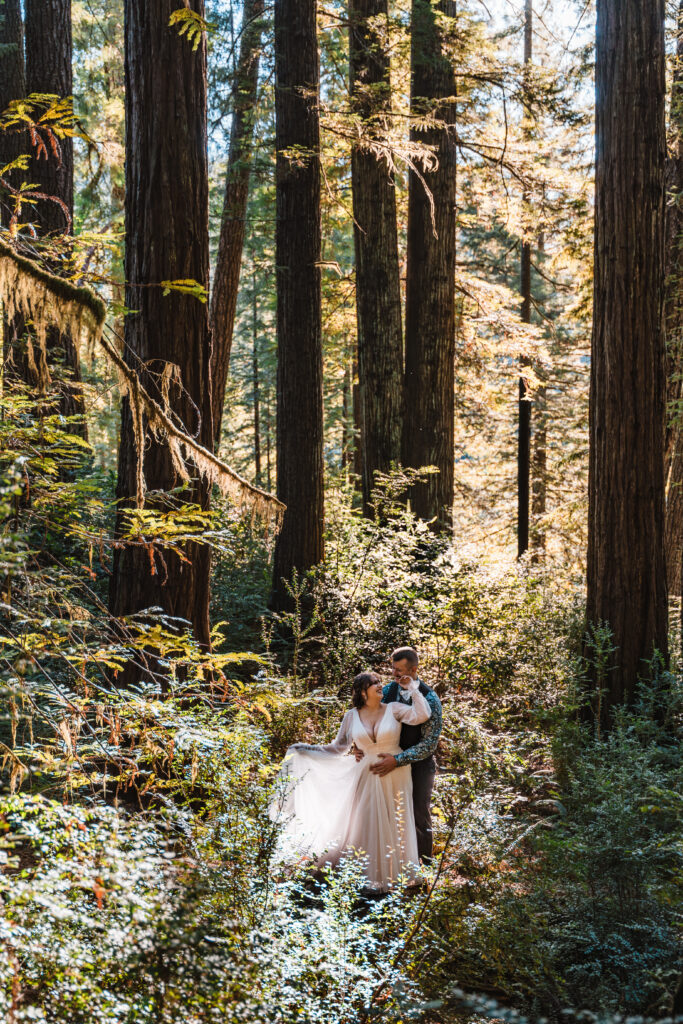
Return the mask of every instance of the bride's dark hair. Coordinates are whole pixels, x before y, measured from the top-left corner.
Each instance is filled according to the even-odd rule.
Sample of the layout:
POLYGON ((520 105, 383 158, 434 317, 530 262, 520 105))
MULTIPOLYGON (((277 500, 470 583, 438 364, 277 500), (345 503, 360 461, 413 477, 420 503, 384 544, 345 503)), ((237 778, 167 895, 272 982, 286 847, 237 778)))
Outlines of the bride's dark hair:
POLYGON ((372 685, 381 682, 380 676, 374 672, 364 672, 359 674, 353 679, 352 688, 352 705, 357 709, 362 708, 365 702, 365 695, 368 688, 372 685))

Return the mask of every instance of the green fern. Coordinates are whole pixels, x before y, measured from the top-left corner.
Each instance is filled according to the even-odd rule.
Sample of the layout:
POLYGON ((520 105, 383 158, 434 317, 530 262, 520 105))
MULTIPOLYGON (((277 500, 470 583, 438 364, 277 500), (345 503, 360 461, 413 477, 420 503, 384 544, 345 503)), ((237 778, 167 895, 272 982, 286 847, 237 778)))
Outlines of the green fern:
POLYGON ((169 20, 169 26, 179 25, 179 36, 185 35, 192 46, 193 51, 197 51, 203 35, 213 30, 215 26, 200 15, 186 6, 173 12, 169 20))

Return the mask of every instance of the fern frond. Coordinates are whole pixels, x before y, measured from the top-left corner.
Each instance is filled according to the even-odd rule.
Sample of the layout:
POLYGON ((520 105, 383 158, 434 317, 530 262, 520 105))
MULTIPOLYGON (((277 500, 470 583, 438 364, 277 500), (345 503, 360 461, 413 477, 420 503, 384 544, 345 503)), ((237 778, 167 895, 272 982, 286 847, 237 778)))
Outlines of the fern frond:
POLYGON ((199 14, 188 7, 184 7, 172 12, 169 21, 170 26, 179 26, 179 36, 185 36, 192 45, 193 52, 197 50, 201 41, 204 36, 215 29, 215 25, 209 22, 199 14))

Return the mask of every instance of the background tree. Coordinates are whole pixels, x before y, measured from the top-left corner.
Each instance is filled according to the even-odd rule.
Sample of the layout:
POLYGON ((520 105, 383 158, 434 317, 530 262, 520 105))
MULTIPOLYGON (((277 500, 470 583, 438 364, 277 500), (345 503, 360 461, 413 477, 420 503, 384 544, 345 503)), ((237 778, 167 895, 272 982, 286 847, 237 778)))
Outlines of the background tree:
MULTIPOLYGON (((24 30, 20 0, 5 0, 0 9, 0 112, 5 111, 11 101, 23 98, 26 94, 24 47, 24 30)), ((20 315, 4 321, 3 358, 5 376, 11 364, 16 364, 21 378, 28 379, 28 368, 18 350, 18 342, 24 332, 24 320, 20 315)), ((0 133, 0 166, 8 166, 26 150, 26 138, 19 132, 0 133)), ((3 189, 0 208, 0 223, 7 228, 15 209, 10 194, 3 189)), ((12 189, 21 186, 24 175, 21 170, 7 171, 3 176, 12 189)))
MULTIPOLYGON (((11 101, 25 97, 26 89, 24 54, 24 36, 22 12, 19 0, 5 0, 0 7, 0 112, 5 110, 11 101)), ((25 151, 25 140, 18 132, 7 132, 0 135, 0 161, 2 166, 8 165, 25 151)), ((14 207, 3 194, 0 218, 3 225, 7 227, 14 207)), ((13 187, 18 187, 22 181, 21 172, 16 170, 7 174, 6 178, 13 187)))
MULTIPOLYGON (((517 524, 518 558, 525 553, 529 545, 529 520, 531 461, 531 421, 532 405, 525 368, 530 362, 523 357, 519 381, 517 470, 518 478, 518 509, 517 524)), ((526 189, 522 199, 525 216, 524 234, 521 245, 520 276, 520 288, 522 299, 521 318, 524 323, 531 324, 531 240, 529 218, 529 196, 526 189)), ((524 135, 528 141, 530 116, 531 97, 528 76, 532 55, 533 33, 533 9, 532 0, 525 0, 524 29, 524 61, 522 94, 524 135)))
MULTIPOLYGON (((29 94, 54 95, 70 101, 73 93, 71 0, 27 0, 25 7, 25 41, 26 89, 29 94)), ((71 233, 73 229, 74 197, 74 158, 72 137, 58 140, 58 153, 47 146, 45 152, 35 148, 28 178, 46 198, 39 200, 31 216, 39 235, 54 237, 71 233)), ((73 425, 74 432, 87 436, 83 391, 78 385, 81 379, 78 340, 52 330, 48 338, 48 350, 50 361, 62 360, 66 369, 66 378, 61 389, 59 408, 63 415, 80 417, 73 425)), ((49 262, 51 270, 68 276, 70 271, 68 250, 60 259, 52 258, 49 262)))
POLYGON ((252 148, 258 81, 260 48, 263 29, 264 0, 246 0, 243 6, 240 51, 233 82, 232 96, 233 114, 220 235, 213 282, 210 316, 212 331, 212 366, 211 370, 214 444, 218 448, 234 329, 242 253, 244 242, 249 181, 252 159, 252 148))
POLYGON ((665 161, 664 0, 599 0, 597 8, 596 61, 596 165, 594 306, 590 407, 589 520, 587 579, 587 616, 589 624, 609 623, 615 648, 607 678, 598 681, 607 691, 594 699, 605 723, 613 706, 633 699, 638 678, 644 674, 655 651, 667 653, 667 598, 664 550, 664 477, 665 355, 663 326, 665 161))
MULTIPOLYGON (((533 450, 531 460, 531 508, 534 526, 531 535, 532 560, 538 562, 545 552, 546 542, 546 528, 543 521, 547 510, 547 469, 548 421, 546 371, 538 367, 537 374, 539 379, 534 398, 534 406, 536 413, 534 418, 532 440, 533 450)), ((544 233, 540 232, 537 241, 537 257, 541 260, 545 247, 544 233)))
MULTIPOLYGON (((206 289, 209 275, 206 97, 206 45, 203 37, 196 52, 168 21, 178 5, 172 0, 157 0, 143 5, 130 0, 125 5, 126 114, 126 305, 131 312, 125 317, 125 357, 150 395, 163 402, 166 392, 174 417, 209 450, 213 444, 209 366, 210 349, 207 306, 195 296, 172 290, 165 296, 161 281, 193 280, 206 289)), ((124 544, 115 551, 109 605, 117 617, 155 606, 192 624, 197 641, 209 643, 209 548, 190 541, 182 554, 165 553, 165 564, 151 565, 149 553, 143 545, 124 544)), ((123 400, 117 488, 119 503, 117 533, 124 532, 127 509, 137 494, 137 452, 144 452, 142 468, 152 505, 167 510, 188 504, 206 511, 209 505, 209 486, 200 478, 177 494, 171 494, 182 482, 165 438, 153 435, 128 397, 123 400)), ((203 18, 203 0, 194 0, 189 10, 203 18)))
POLYGON ((405 403, 402 460, 407 467, 435 466, 439 471, 411 488, 411 507, 420 518, 435 521, 435 528, 450 531, 452 524, 454 460, 454 375, 455 339, 456 120, 454 51, 456 4, 453 0, 413 0, 411 30, 411 116, 422 123, 411 130, 413 141, 432 148, 438 163, 421 174, 410 172, 407 241, 405 361, 405 403))
POLYGON ((669 122, 670 151, 667 162, 666 188, 668 200, 666 215, 666 286, 665 301, 667 368, 667 418, 665 452, 666 509, 665 532, 667 579, 670 593, 681 595, 683 543, 683 409, 681 400, 683 396, 683 277, 681 269, 683 250, 683 212, 680 205, 683 200, 683 3, 678 9, 676 49, 672 77, 669 122))
POLYGON ((402 347, 402 323, 395 182, 384 150, 391 119, 391 90, 389 53, 388 6, 386 0, 349 0, 349 58, 351 109, 357 120, 356 130, 361 140, 352 146, 351 157, 356 275, 356 296, 358 335, 358 373, 360 412, 360 446, 362 454, 362 489, 364 511, 369 512, 375 472, 387 473, 400 460, 401 452, 403 352, 402 347))
POLYGON ((277 327, 278 345, 277 416, 277 497, 287 506, 274 554, 274 604, 279 607, 288 603, 284 582, 295 572, 303 572, 323 558, 323 435, 321 302, 320 137, 318 100, 319 70, 315 0, 275 0, 276 224, 277 327))

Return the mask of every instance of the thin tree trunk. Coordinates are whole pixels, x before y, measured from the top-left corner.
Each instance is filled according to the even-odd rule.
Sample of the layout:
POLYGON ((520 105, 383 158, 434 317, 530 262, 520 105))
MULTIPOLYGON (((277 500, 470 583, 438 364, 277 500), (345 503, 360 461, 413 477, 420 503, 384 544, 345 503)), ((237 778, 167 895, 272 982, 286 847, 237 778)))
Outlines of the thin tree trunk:
POLYGON ((272 491, 271 449, 271 424, 270 401, 266 396, 265 409, 265 431, 266 453, 266 484, 268 492, 272 491))
POLYGON ((363 412, 358 375, 358 347, 354 345, 351 374, 352 386, 353 448, 353 474, 356 482, 362 483, 363 465, 361 439, 363 431, 362 422, 363 412))
MULTIPOLYGON (((532 562, 537 563, 542 561, 546 547, 546 530, 542 523, 547 509, 547 388, 545 383, 540 383, 536 391, 535 400, 536 415, 534 419, 532 471, 532 506, 533 528, 531 536, 532 562)), ((545 247, 543 232, 538 235, 537 248, 539 254, 543 254, 545 247)), ((543 370, 538 369, 538 375, 543 380, 543 370)))
POLYGON ((665 345, 663 331, 665 174, 666 170, 664 0, 597 0, 596 67, 596 166, 594 311, 591 367, 587 611, 588 625, 610 624, 615 649, 605 676, 593 680, 604 692, 596 690, 593 709, 608 727, 613 706, 634 700, 638 678, 647 673, 647 664, 656 650, 667 656, 667 597, 664 540, 665 345))
MULTIPOLYGON (((0 9, 0 44, 2 51, 0 58, 0 112, 6 110, 11 101, 24 98, 26 94, 26 85, 24 59, 24 31, 20 0, 5 0, 0 9)), ((28 137, 20 132, 1 132, 0 137, 0 166, 5 166, 28 150, 28 137)), ((0 211, 0 220, 3 226, 7 228, 14 210, 13 202, 3 193, 0 211)), ((15 189, 20 185, 25 172, 14 171, 4 176, 15 189)))
POLYGON ((665 452, 666 507, 665 536, 667 575, 670 592, 679 595, 683 594, 681 567, 683 554, 683 275, 680 268, 683 255, 683 2, 679 5, 677 29, 677 44, 672 83, 669 132, 672 139, 672 150, 667 163, 667 194, 670 198, 667 208, 666 271, 665 309, 667 344, 667 421, 665 452))
POLYGON ((232 93, 233 115, 220 236, 213 285, 210 316, 212 331, 212 393, 214 448, 218 450, 234 328, 243 245, 253 144, 254 118, 257 95, 259 63, 265 0, 245 0, 241 45, 232 93))
POLYGON ((344 472, 345 478, 348 482, 349 452, 350 448, 351 432, 350 427, 351 405, 351 388, 352 386, 350 361, 347 355, 345 362, 342 397, 342 429, 341 452, 341 468, 344 472))
POLYGON ((405 405, 402 450, 405 467, 434 466, 439 470, 411 488, 411 507, 419 517, 432 522, 434 530, 452 530, 454 466, 455 259, 456 209, 456 91, 450 30, 457 11, 454 0, 412 0, 411 62, 412 66, 411 109, 415 118, 431 114, 441 123, 431 128, 411 130, 412 140, 434 147, 439 167, 424 172, 424 182, 415 172, 410 172, 407 254, 405 366, 405 405), (425 183, 432 196, 433 208, 425 188, 425 183))
MULTIPOLYGON (((73 92, 71 0, 26 0, 25 42, 26 88, 28 93, 57 95, 62 98, 71 98, 73 92)), ((60 154, 58 158, 48 149, 48 157, 40 159, 34 155, 28 176, 40 192, 60 200, 62 205, 50 199, 39 200, 31 215, 38 233, 45 236, 54 236, 73 232, 74 174, 73 139, 59 139, 60 154)), ((86 438, 85 408, 82 390, 79 386, 81 380, 78 347, 78 340, 54 330, 49 332, 47 341, 49 361, 63 360, 67 377, 60 390, 59 411, 65 416, 76 416, 81 418, 69 428, 86 438)), ((57 261, 49 268, 56 273, 63 269, 57 261)))
MULTIPOLYGON (((165 297, 159 282, 192 279, 207 287, 209 272, 207 129, 206 118, 206 49, 204 41, 196 52, 168 21, 178 6, 176 0, 155 0, 147 3, 125 0, 126 112, 126 306, 133 311, 125 319, 126 359, 139 372, 142 385, 161 402, 161 376, 171 363, 177 367, 177 380, 169 382, 169 399, 174 415, 207 448, 213 443, 209 374, 210 340, 206 306, 193 297, 173 291, 165 297)), ((191 624, 198 642, 209 645, 209 548, 191 542, 185 546, 186 561, 167 551, 151 570, 148 550, 125 545, 115 552, 110 595, 111 611, 119 617, 155 606, 191 624)), ((209 486, 198 477, 180 499, 166 493, 181 483, 165 441, 145 431, 143 471, 150 494, 150 502, 168 509, 187 503, 209 508, 209 486)), ((130 400, 123 399, 117 492, 119 505, 117 532, 121 532, 125 507, 135 503, 137 456, 130 400)), ((204 16, 204 0, 192 0, 191 9, 204 16)))
MULTIPOLYGON (((53 94, 63 98, 71 97, 73 92, 72 55, 71 0, 26 0, 25 44, 26 56, 26 84, 28 93, 53 94)), ((42 192, 60 199, 68 209, 68 218, 58 203, 44 200, 35 209, 35 218, 41 234, 60 234, 72 230, 70 219, 73 215, 73 139, 60 139, 61 160, 55 159, 51 153, 48 159, 32 159, 30 180, 39 184, 42 192)))
POLYGON ((319 74, 315 0, 275 0, 276 207, 277 327, 278 339, 277 416, 277 497, 287 506, 275 548, 273 605, 277 608, 290 606, 285 582, 315 565, 323 558, 323 428, 321 282, 320 143, 318 98, 319 74))
MULTIPOLYGON (((24 54, 24 31, 20 0, 6 0, 0 10, 0 44, 2 51, 0 58, 0 111, 6 110, 11 101, 23 98, 26 94, 24 54)), ((16 349, 25 329, 24 318, 16 315, 10 320, 4 319, 3 358, 4 370, 6 374, 14 358, 21 358, 16 349)), ((28 137, 20 132, 2 132, 0 136, 0 166, 6 166, 28 150, 28 137)), ((0 211, 0 222, 7 229, 14 212, 14 204, 10 195, 3 193, 0 211)), ((5 177, 11 187, 19 188, 25 172, 15 170, 7 173, 5 177)), ((23 366, 14 370, 23 379, 28 379, 28 366, 23 366)))
POLYGON ((356 297, 358 332, 359 393, 362 408, 362 480, 363 508, 366 515, 371 514, 371 498, 376 472, 387 473, 401 458, 402 394, 403 366, 400 282, 395 187, 388 161, 373 151, 373 141, 385 137, 391 117, 390 66, 388 52, 388 0, 349 0, 349 43, 350 85, 352 109, 361 121, 362 139, 352 148, 351 157, 356 272, 356 297))
POLYGON ((256 285, 256 274, 253 270, 252 275, 252 364, 253 386, 254 428, 254 454, 256 483, 260 486, 262 470, 261 463, 260 401, 260 385, 258 351, 258 305, 256 285))
MULTIPOLYGON (((525 368, 529 366, 528 359, 522 358, 519 382, 518 422, 518 558, 527 551, 529 544, 529 511, 531 454, 531 402, 525 368)), ((528 141, 529 135, 530 102, 528 76, 528 69, 532 59, 533 15, 532 0, 525 0, 524 42, 523 123, 523 133, 528 141)), ((524 324, 531 324, 531 249, 529 225, 525 224, 521 252, 520 276, 522 301, 521 319, 524 324)), ((525 188, 523 199, 523 207, 527 215, 529 210, 529 195, 525 188)))

